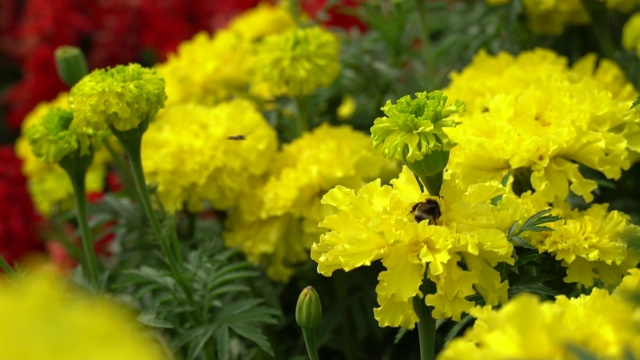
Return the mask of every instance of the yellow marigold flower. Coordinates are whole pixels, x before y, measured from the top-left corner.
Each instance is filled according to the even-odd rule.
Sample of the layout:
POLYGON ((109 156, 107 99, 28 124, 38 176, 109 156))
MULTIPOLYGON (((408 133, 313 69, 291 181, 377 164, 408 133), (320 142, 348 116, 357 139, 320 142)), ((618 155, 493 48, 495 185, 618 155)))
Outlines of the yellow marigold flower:
POLYGON ((251 45, 245 41, 238 33, 226 30, 220 30, 213 37, 205 32, 199 32, 191 39, 180 44, 175 54, 170 54, 166 62, 157 66, 158 73, 166 80, 167 105, 189 102, 211 105, 228 99, 235 95, 245 93, 250 79, 250 71, 247 65, 247 58, 251 53, 251 45))
POLYGON ((303 28, 296 28, 280 34, 266 36, 258 45, 256 56, 253 60, 255 68, 255 91, 273 96, 303 96, 309 94, 317 88, 329 86, 337 77, 340 69, 339 62, 338 40, 332 33, 318 26, 303 28))
POLYGON ((611 295, 605 290, 595 288, 591 294, 569 299, 564 296, 558 296, 554 302, 549 301, 541 302, 535 295, 521 294, 495 312, 489 307, 472 309, 471 314, 477 318, 474 326, 465 333, 463 337, 454 339, 438 356, 438 360, 459 359, 576 359, 575 348, 587 352, 596 358, 609 359, 620 359, 640 356, 640 324, 637 319, 629 315, 639 308, 616 294, 611 295))
POLYGON ((640 58, 640 13, 634 13, 625 24, 623 28, 622 39, 622 44, 624 48, 631 51, 635 51, 640 58))
POLYGON ((492 268, 500 262, 513 264, 512 246, 507 240, 505 233, 510 224, 504 222, 499 209, 489 203, 491 199, 504 193, 504 188, 497 182, 484 183, 467 186, 451 173, 445 177, 439 198, 430 197, 428 193, 422 193, 413 173, 405 167, 399 177, 391 182, 392 186, 381 186, 380 180, 373 181, 356 192, 341 186, 334 188, 323 197, 322 203, 333 207, 336 213, 326 217, 319 225, 329 230, 311 248, 311 258, 318 263, 318 272, 328 277, 337 269, 351 270, 357 267, 370 265, 373 261, 380 260, 387 270, 379 275, 380 282, 376 290, 380 307, 374 310, 375 316, 381 326, 400 326, 412 329, 417 318, 412 305, 412 298, 418 295, 424 272, 428 268, 427 276, 436 284, 436 294, 426 295, 426 304, 434 307, 433 317, 460 319, 461 314, 472 309, 475 304, 467 299, 468 295, 480 294, 488 304, 496 305, 507 300, 507 283, 501 281, 499 272, 492 268), (437 202, 441 215, 422 221, 416 214, 417 207, 427 200, 437 202))
POLYGON ((201 211, 206 200, 213 208, 223 210, 236 205, 240 193, 249 189, 251 179, 261 175, 266 171, 277 148, 277 135, 260 113, 246 100, 234 100, 211 107, 194 104, 183 104, 170 107, 160 113, 151 124, 142 141, 142 158, 147 181, 159 183, 158 191, 167 209, 171 212, 182 209, 184 205, 191 211, 201 211))
POLYGON ((283 146, 282 150, 276 157, 270 169, 271 175, 263 190, 265 204, 261 213, 262 217, 275 216, 287 213, 302 215, 306 213, 309 205, 319 200, 320 196, 337 184, 341 184, 353 188, 361 188, 368 180, 379 177, 387 162, 374 151, 368 136, 347 126, 334 127, 325 123, 310 132, 304 134, 292 142, 283 146))
POLYGON ((448 131, 450 138, 459 144, 451 153, 450 166, 469 178, 499 180, 510 170, 525 169, 531 172, 530 181, 534 189, 548 201, 566 198, 570 190, 589 201, 593 199, 592 191, 598 186, 594 181, 585 179, 578 169, 578 163, 597 170, 610 179, 618 179, 622 171, 630 167, 627 138, 632 139, 628 127, 639 119, 628 111, 630 103, 626 97, 633 92, 609 76, 620 74, 608 63, 606 71, 592 72, 593 56, 581 63, 576 71, 568 67, 566 59, 548 50, 537 49, 522 53, 516 57, 505 53, 492 57, 482 50, 461 73, 452 75, 452 82, 446 91, 449 95, 466 101, 468 111, 460 116, 461 125, 448 131))
POLYGON ((7 359, 37 360, 46 359, 88 360, 93 359, 145 359, 154 360, 170 358, 156 338, 145 328, 137 322, 131 310, 106 298, 91 296, 72 288, 61 280, 49 274, 30 274, 23 278, 11 279, 4 279, 0 283, 0 316, 4 325, 0 331, 2 342, 2 358, 7 359))
POLYGON ((447 106, 448 97, 441 91, 434 91, 430 93, 425 92, 417 93, 415 100, 408 95, 401 98, 393 105, 390 100, 381 108, 386 116, 375 119, 371 130, 374 147, 380 151, 385 158, 409 162, 420 160, 426 155, 434 151, 449 151, 455 146, 443 129, 457 126, 455 118, 447 118, 451 115, 464 111, 465 107, 464 103, 458 100, 447 106))
POLYGON ((228 27, 229 30, 239 33, 243 38, 250 41, 257 40, 265 36, 285 32, 296 27, 296 21, 291 13, 281 6, 276 6, 266 3, 261 3, 256 7, 247 11, 232 19, 228 27))
POLYGON ((567 210, 559 213, 564 219, 548 226, 554 230, 544 236, 535 236, 530 242, 542 252, 549 252, 567 268, 566 282, 575 282, 588 287, 594 285, 594 279, 599 279, 604 285, 609 287, 618 285, 626 272, 637 265, 640 260, 640 254, 626 245, 625 237, 631 234, 640 235, 640 227, 632 224, 629 217, 625 214, 617 211, 608 211, 607 205, 595 204, 585 211, 567 210))
POLYGON ((100 130, 112 127, 120 131, 126 131, 137 127, 141 122, 150 120, 163 106, 166 99, 164 79, 158 75, 154 69, 147 69, 138 64, 130 64, 128 65, 120 65, 110 69, 98 69, 83 77, 71 90, 69 102, 75 117, 74 121, 80 129, 86 128, 100 130))
MULTIPOLYGON (((40 122, 52 108, 59 108, 68 109, 68 93, 61 93, 55 100, 38 104, 25 118, 22 125, 23 132, 16 142, 16 154, 23 161, 22 170, 28 180, 28 190, 38 212, 46 217, 61 212, 73 209, 73 188, 68 176, 59 165, 45 162, 34 154, 27 138, 25 130, 40 122)), ((110 160, 109 154, 104 150, 98 150, 95 155, 86 177, 86 193, 101 192, 104 188, 105 179, 107 171, 107 164, 110 160)))
POLYGON ((599 0, 605 3, 605 6, 609 9, 614 10, 625 13, 628 13, 632 11, 637 8, 639 4, 639 0, 599 0))
POLYGON ((554 35, 560 35, 568 25, 584 25, 590 23, 590 17, 588 12, 581 0, 523 0, 524 7, 531 30, 535 33, 554 35))
MULTIPOLYGON (((26 129, 26 134, 33 149, 34 154, 48 163, 59 163, 62 158, 78 149, 79 145, 79 138, 82 134, 69 127, 73 120, 73 112, 59 108, 53 108, 39 121, 26 129)), ((85 154, 89 153, 88 145, 80 151, 85 154)))
POLYGON ((372 147, 368 136, 347 126, 332 127, 324 124, 284 146, 276 156, 270 168, 270 176, 261 184, 247 186, 254 190, 244 195, 236 211, 231 214, 226 224, 227 230, 225 240, 228 246, 240 246, 250 260, 265 266, 270 277, 278 281, 287 281, 293 273, 293 265, 309 259, 309 248, 322 232, 317 225, 326 215, 326 209, 320 203, 320 198, 330 189, 338 183, 356 189, 361 187, 368 181, 377 177, 386 177, 389 165, 372 147))

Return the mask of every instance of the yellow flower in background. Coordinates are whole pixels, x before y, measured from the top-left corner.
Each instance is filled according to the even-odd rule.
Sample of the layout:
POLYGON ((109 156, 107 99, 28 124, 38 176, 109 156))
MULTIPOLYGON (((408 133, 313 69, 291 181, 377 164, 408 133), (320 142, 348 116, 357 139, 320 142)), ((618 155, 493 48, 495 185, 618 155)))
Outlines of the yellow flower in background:
POLYGON ((342 100, 341 104, 338 107, 336 111, 337 119, 341 121, 345 121, 351 118, 355 112, 357 108, 357 101, 353 96, 349 95, 345 95, 342 100))
POLYGON ((254 85, 254 92, 272 97, 281 96, 288 96, 292 97, 308 95, 319 87, 327 87, 337 78, 340 69, 339 60, 339 46, 337 38, 331 32, 317 26, 302 28, 295 28, 283 33, 266 36, 259 44, 256 51, 256 56, 253 60, 255 72, 254 85))
POLYGON ((622 39, 622 44, 624 48, 631 51, 635 51, 640 58, 640 13, 634 13, 625 24, 623 28, 622 39))
POLYGON ((150 182, 159 182, 158 192, 165 206, 171 212, 181 210, 184 206, 191 211, 201 211, 206 201, 215 209, 224 210, 236 205, 240 194, 250 188, 250 180, 261 175, 266 171, 277 148, 277 136, 275 131, 255 108, 246 100, 234 100, 211 107, 195 104, 185 104, 172 106, 161 112, 151 124, 142 141, 142 157, 146 179, 150 182))
POLYGON ((225 242, 229 246, 239 246, 251 261, 262 264, 271 278, 278 281, 287 281, 293 274, 295 264, 309 259, 309 249, 323 231, 316 225, 327 215, 325 206, 320 205, 320 198, 335 185, 342 185, 357 189, 376 177, 387 178, 395 166, 386 162, 372 147, 368 136, 347 126, 334 127, 324 124, 312 131, 283 146, 282 150, 276 155, 270 167, 268 177, 261 182, 248 186, 252 191, 244 195, 237 209, 231 213, 226 224, 225 242))
POLYGON ((0 317, 3 323, 0 333, 1 358, 27 360, 60 359, 68 360, 115 359, 158 360, 171 358, 155 336, 138 322, 132 310, 103 297, 90 296, 73 288, 62 280, 50 274, 36 273, 0 281, 0 317))
MULTIPOLYGON (((16 142, 16 154, 23 161, 22 172, 27 178, 27 186, 30 195, 38 212, 46 217, 58 213, 71 210, 73 206, 73 188, 68 176, 58 164, 48 164, 33 154, 31 147, 28 141, 24 130, 39 122, 52 108, 58 108, 68 109, 68 93, 60 93, 57 98, 50 102, 44 102, 37 105, 25 118, 22 125, 23 132, 16 142)), ((100 149, 95 155, 86 177, 86 193, 100 192, 104 189, 107 165, 110 161, 110 157, 106 149, 100 149)))
POLYGON ((558 214, 564 219, 548 226, 554 230, 544 236, 536 235, 531 242, 541 252, 549 252, 567 268, 567 275, 564 282, 576 282, 584 286, 589 287, 594 285, 594 279, 599 279, 605 286, 612 287, 618 285, 626 272, 637 265, 640 260, 640 252, 628 247, 626 239, 631 236, 640 236, 640 227, 632 224, 628 215, 617 211, 608 211, 607 205, 595 204, 588 209, 584 211, 566 209, 558 214))
POLYGON ((636 0, 599 0, 605 3, 605 6, 609 9, 614 10, 625 13, 629 13, 635 9, 640 5, 640 1, 636 0))
POLYGON ((74 114, 74 123, 82 130, 86 129, 102 130, 112 127, 120 131, 126 131, 137 127, 142 122, 150 120, 164 105, 166 99, 164 79, 157 74, 156 70, 144 68, 138 64, 131 64, 127 65, 119 65, 113 68, 98 69, 83 77, 70 91, 69 104, 74 114))
POLYGON ((262 3, 255 7, 245 12, 232 19, 228 26, 229 30, 239 33, 243 39, 250 41, 258 40, 265 36, 281 33, 285 32, 296 27, 296 22, 292 14, 288 11, 287 7, 271 5, 267 3, 262 3))
POLYGON ((263 37, 284 32, 296 26, 295 20, 291 14, 279 7, 267 4, 261 4, 255 8, 247 11, 232 20, 228 27, 211 35, 205 32, 198 33, 191 39, 181 43, 174 54, 170 54, 167 61, 156 66, 159 74, 165 78, 168 99, 166 104, 175 104, 189 102, 211 105, 236 97, 249 98, 258 94, 249 94, 250 86, 256 66, 261 66, 253 60, 258 45, 263 37))
POLYGON ((490 204, 491 199, 504 193, 504 188, 497 182, 475 184, 470 186, 464 184, 453 174, 446 175, 441 191, 441 197, 432 197, 421 191, 413 174, 405 167, 399 177, 391 181, 392 186, 382 185, 378 179, 355 192, 339 185, 322 198, 322 203, 333 207, 335 213, 325 218, 319 225, 329 230, 311 248, 311 258, 318 263, 318 272, 328 277, 337 269, 348 271, 381 260, 386 270, 380 274, 377 289, 379 308, 374 309, 375 316, 381 326, 413 328, 417 319, 411 299, 418 294, 423 275, 428 266, 427 276, 436 284, 436 293, 426 296, 426 304, 434 307, 433 317, 460 319, 461 314, 470 310, 475 305, 467 296, 480 294, 488 304, 496 305, 507 300, 507 283, 502 281, 494 266, 501 262, 513 264, 512 246, 507 240, 505 232, 511 223, 499 208, 490 204), (414 220, 416 204, 428 201, 437 202, 441 213, 441 217, 418 222, 414 220))
POLYGON ((459 145, 452 150, 449 166, 468 178, 484 180, 501 180, 508 171, 526 170, 533 189, 548 201, 565 199, 570 190, 590 202, 593 198, 592 192, 597 186, 596 182, 584 178, 577 168, 580 164, 601 172, 608 178, 617 179, 631 165, 628 156, 632 135, 631 126, 637 126, 638 116, 628 110, 635 92, 630 90, 628 83, 611 63, 603 62, 604 71, 594 71, 595 58, 590 56, 578 62, 575 70, 567 67, 567 59, 548 50, 538 49, 521 53, 517 58, 504 52, 492 57, 482 50, 461 73, 454 73, 447 94, 467 103, 467 112, 460 116, 461 125, 448 131, 449 137, 459 145))
MULTIPOLYGON (((464 336, 454 339, 438 356, 438 360, 459 359, 573 359, 579 358, 575 351, 585 351, 596 358, 609 359, 619 359, 640 356, 640 319, 630 314, 638 314, 638 305, 629 301, 617 291, 611 296, 606 290, 595 288, 590 295, 581 295, 577 298, 557 297, 555 302, 547 301, 541 302, 536 296, 528 294, 520 294, 497 311, 488 307, 472 309, 471 314, 477 319, 473 327, 466 331, 464 336)), ((638 286, 638 270, 625 278, 624 285, 635 282, 635 295, 640 294, 638 286)))

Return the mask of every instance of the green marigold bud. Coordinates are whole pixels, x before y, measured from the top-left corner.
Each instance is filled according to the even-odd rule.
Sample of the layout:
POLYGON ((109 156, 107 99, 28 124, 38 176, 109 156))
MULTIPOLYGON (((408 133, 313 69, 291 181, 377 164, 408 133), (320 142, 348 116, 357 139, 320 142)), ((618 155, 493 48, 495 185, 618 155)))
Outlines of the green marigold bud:
POLYGON ((339 60, 338 41, 332 33, 318 26, 303 28, 298 28, 284 33, 266 36, 260 44, 255 61, 256 77, 254 90, 269 96, 303 96, 309 94, 317 88, 329 86, 336 78, 339 72, 339 60))
POLYGON ((32 148, 33 154, 48 163, 58 163, 67 155, 75 152, 79 149, 81 154, 85 155, 89 153, 90 141, 87 135, 79 132, 76 128, 71 126, 74 116, 71 111, 59 108, 52 108, 41 120, 26 129, 26 135, 32 148))
POLYGON ((296 321, 299 326, 303 328, 315 328, 320 323, 322 316, 322 308, 319 296, 313 287, 307 286, 301 293, 298 299, 296 307, 296 321))
POLYGON ((55 62, 58 75, 70 88, 78 82, 88 73, 88 67, 87 62, 83 53, 79 48, 71 46, 60 46, 55 51, 55 62))
POLYGON ((75 120, 80 128, 88 128, 98 130, 110 128, 120 131, 125 131, 136 128, 142 123, 147 123, 164 105, 166 99, 164 79, 158 75, 154 69, 143 68, 140 64, 131 64, 118 66, 108 69, 98 69, 86 76, 71 89, 69 104, 75 115, 75 120))
POLYGON ((388 101, 382 109, 386 115, 375 120, 371 130, 374 147, 386 158, 390 160, 403 160, 407 165, 416 161, 435 151, 448 151, 456 145, 444 131, 444 127, 454 127, 458 124, 454 119, 446 119, 451 115, 465 110, 465 104, 458 100, 446 107, 448 97, 441 91, 434 91, 430 93, 425 92, 417 93, 415 100, 408 95, 400 98, 395 105, 388 101))

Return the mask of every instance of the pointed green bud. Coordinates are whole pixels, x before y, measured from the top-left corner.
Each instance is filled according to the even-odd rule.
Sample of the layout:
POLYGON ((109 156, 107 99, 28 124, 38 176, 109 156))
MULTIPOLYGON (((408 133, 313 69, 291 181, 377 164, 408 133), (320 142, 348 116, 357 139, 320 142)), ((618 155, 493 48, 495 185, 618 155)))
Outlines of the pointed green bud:
POLYGON ((55 61, 58 74, 62 81, 70 87, 72 87, 84 77, 88 72, 88 67, 86 59, 83 53, 79 48, 71 46, 60 46, 55 51, 55 61))
POLYGON ((301 328, 314 328, 320 323, 322 316, 322 309, 320 299, 318 294, 312 286, 307 286, 300 294, 296 307, 296 321, 301 328))

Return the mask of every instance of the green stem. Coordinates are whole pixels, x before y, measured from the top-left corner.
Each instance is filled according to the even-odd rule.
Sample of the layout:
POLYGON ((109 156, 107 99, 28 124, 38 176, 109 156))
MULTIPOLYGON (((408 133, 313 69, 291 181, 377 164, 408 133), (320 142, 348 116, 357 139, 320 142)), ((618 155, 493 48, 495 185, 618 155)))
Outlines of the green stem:
POLYGON ((85 194, 85 171, 80 170, 78 171, 67 171, 72 183, 74 191, 74 197, 76 209, 77 221, 80 228, 82 245, 84 256, 84 263, 88 270, 91 281, 96 290, 98 288, 99 272, 98 263, 94 248, 93 240, 91 235, 87 217, 87 200, 85 194))
POLYGON ((115 165, 122 177, 122 181, 124 182, 125 187, 129 188, 133 188, 135 185, 131 172, 130 168, 126 164, 121 155, 117 153, 117 151, 111 145, 107 139, 103 143, 105 147, 110 154, 113 161, 115 165))
POLYGON ((435 285, 426 275, 426 270, 421 289, 421 291, 424 297, 417 296, 413 298, 413 303, 414 309, 419 319, 417 325, 419 334, 420 350, 420 360, 435 360, 435 354, 436 322, 432 315, 433 307, 426 305, 425 301, 426 295, 435 293, 435 285))
POLYGON ((7 274, 15 275, 15 270, 13 269, 2 255, 0 255, 0 268, 7 274))
POLYGON ((429 195, 434 196, 440 196, 440 191, 442 186, 443 180, 443 171, 441 171, 435 175, 431 176, 420 176, 421 181, 428 191, 429 195))
POLYGON ((142 166, 141 151, 141 140, 128 142, 125 147, 129 156, 132 173, 135 185, 137 191, 143 208, 151 224, 154 233, 160 244, 162 250, 170 263, 174 263, 175 261, 182 262, 182 256, 179 248, 174 246, 173 249, 168 237, 163 234, 159 219, 151 203, 150 195, 146 183, 142 166))
POLYGON ((591 28, 597 41, 603 56, 610 59, 614 59, 616 50, 612 40, 611 34, 607 22, 607 10, 603 4, 597 2, 591 1, 588 5, 591 18, 591 28))
POLYGON ((308 355, 310 360, 319 360, 318 354, 316 338, 316 327, 301 327, 302 329, 304 339, 308 355))
POLYGON ((298 134, 300 135, 309 130, 308 102, 308 97, 305 96, 295 97, 295 102, 297 110, 298 130, 298 134))

